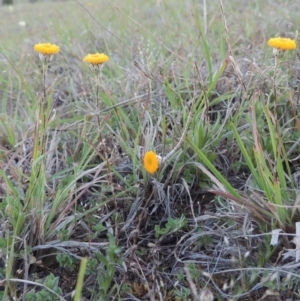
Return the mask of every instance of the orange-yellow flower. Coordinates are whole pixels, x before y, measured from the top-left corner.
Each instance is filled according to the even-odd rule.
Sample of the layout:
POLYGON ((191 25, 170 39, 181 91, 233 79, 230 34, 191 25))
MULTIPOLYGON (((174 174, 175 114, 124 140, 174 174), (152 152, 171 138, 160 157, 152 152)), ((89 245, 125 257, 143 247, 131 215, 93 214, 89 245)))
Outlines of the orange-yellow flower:
POLYGON ((83 61, 89 63, 93 65, 98 65, 108 61, 109 59, 109 57, 103 53, 97 53, 93 54, 88 54, 88 55, 84 57, 83 61))
POLYGON ((159 167, 159 159, 157 155, 152 151, 147 151, 143 159, 143 163, 144 167, 148 173, 152 174, 156 172, 159 167))
POLYGON ((34 50, 41 54, 46 55, 52 55, 58 53, 60 49, 57 45, 49 43, 39 43, 34 45, 34 50))
POLYGON ((268 42, 268 45, 271 47, 281 50, 292 50, 296 48, 297 46, 295 40, 288 38, 284 38, 279 37, 275 38, 271 38, 268 42))

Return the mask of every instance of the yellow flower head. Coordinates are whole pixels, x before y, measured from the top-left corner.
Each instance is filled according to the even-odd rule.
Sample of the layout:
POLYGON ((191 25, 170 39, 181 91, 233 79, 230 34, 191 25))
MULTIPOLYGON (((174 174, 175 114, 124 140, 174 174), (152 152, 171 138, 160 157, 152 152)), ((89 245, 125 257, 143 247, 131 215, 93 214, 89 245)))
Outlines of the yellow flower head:
POLYGON ((292 50, 296 48, 297 46, 295 40, 293 40, 289 38, 283 38, 277 37, 279 38, 272 38, 268 41, 268 45, 271 47, 281 50, 292 50))
POLYGON ((88 54, 88 55, 84 57, 83 61, 89 63, 93 65, 98 65, 108 61, 109 59, 110 58, 106 55, 102 53, 96 53, 94 54, 88 54))
POLYGON ((34 46, 34 50, 41 54, 46 55, 52 55, 58 53, 60 49, 57 45, 48 43, 39 43, 34 46))
POLYGON ((143 163, 144 167, 148 173, 152 174, 156 172, 159 167, 159 159, 157 155, 152 151, 147 151, 143 159, 143 163))

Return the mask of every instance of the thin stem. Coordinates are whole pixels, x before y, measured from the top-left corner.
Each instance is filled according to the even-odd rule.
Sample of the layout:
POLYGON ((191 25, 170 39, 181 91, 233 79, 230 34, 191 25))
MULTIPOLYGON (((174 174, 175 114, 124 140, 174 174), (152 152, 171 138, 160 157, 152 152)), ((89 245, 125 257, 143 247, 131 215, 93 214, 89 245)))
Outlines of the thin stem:
MULTIPOLYGON (((275 134, 277 137, 278 142, 279 140, 279 132, 278 128, 277 111, 277 93, 276 84, 276 80, 278 61, 278 57, 279 56, 275 55, 274 72, 273 81, 274 99, 274 106, 273 110, 274 110, 273 116, 274 114, 274 122, 275 134)), ((273 173, 275 178, 274 181, 277 181, 278 177, 277 172, 276 166, 277 168, 277 159, 280 154, 280 152, 278 148, 277 149, 277 154, 274 159, 275 161, 274 167, 274 171, 273 173)), ((278 147, 280 147, 279 145, 278 147)))
MULTIPOLYGON (((275 55, 274 71, 273 82, 274 98, 274 115, 275 123, 277 123, 277 97, 276 80, 276 75, 277 71, 278 59, 277 55, 275 55)), ((276 127, 276 124, 275 125, 276 127)))
POLYGON ((43 98, 41 102, 39 115, 40 115, 42 119, 41 120, 42 127, 41 130, 41 134, 39 144, 40 142, 40 148, 41 154, 43 154, 45 150, 45 136, 47 117, 47 96, 46 79, 46 75, 48 66, 47 62, 44 61, 43 64, 43 75, 42 79, 43 89, 43 98))
POLYGON ((100 80, 100 76, 98 75, 96 75, 96 99, 97 115, 97 121, 98 127, 100 130, 100 100, 99 96, 100 80))
POLYGON ((42 79, 43 89, 43 102, 45 105, 46 99, 46 73, 48 65, 44 62, 46 61, 43 61, 43 75, 42 79))
MULTIPOLYGON (((35 128, 35 137, 33 149, 32 154, 32 161, 37 159, 44 154, 45 150, 46 139, 47 117, 47 95, 46 80, 46 76, 48 65, 50 58, 41 56, 42 58, 42 74, 43 96, 39 101, 37 118, 35 128)), ((45 166, 45 158, 43 157, 38 163, 34 169, 35 171, 35 179, 28 197, 25 209, 30 205, 29 209, 30 208, 36 207, 37 203, 34 197, 32 198, 35 189, 39 182, 38 179, 42 175, 42 171, 45 166)), ((39 203, 42 204, 42 198, 39 203)))

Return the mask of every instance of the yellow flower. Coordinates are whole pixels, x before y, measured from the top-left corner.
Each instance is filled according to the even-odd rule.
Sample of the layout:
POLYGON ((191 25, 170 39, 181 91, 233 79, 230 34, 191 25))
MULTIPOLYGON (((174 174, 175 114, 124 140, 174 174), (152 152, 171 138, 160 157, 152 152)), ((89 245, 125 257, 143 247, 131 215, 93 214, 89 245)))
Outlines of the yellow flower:
POLYGON ((96 53, 94 54, 88 54, 88 55, 84 57, 83 61, 89 63, 93 65, 98 65, 108 61, 109 59, 110 58, 106 55, 102 53, 96 53))
POLYGON ((272 38, 268 41, 268 45, 271 47, 281 50, 292 50, 296 48, 297 46, 295 40, 293 40, 289 38, 282 38, 278 37, 276 38, 272 38))
POLYGON ((34 46, 34 50, 41 54, 46 55, 52 55, 58 53, 60 49, 57 45, 48 43, 39 43, 34 46))
POLYGON ((143 159, 143 163, 144 167, 148 173, 152 174, 156 172, 159 167, 159 159, 157 155, 152 151, 147 151, 143 159))

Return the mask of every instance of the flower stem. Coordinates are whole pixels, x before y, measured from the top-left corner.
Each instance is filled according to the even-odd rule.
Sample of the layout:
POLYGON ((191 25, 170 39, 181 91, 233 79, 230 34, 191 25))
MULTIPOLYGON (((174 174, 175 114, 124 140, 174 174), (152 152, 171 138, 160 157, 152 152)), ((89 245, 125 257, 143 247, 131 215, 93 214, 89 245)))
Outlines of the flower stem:
POLYGON ((100 76, 98 75, 96 75, 96 99, 97 115, 97 121, 98 127, 100 130, 100 99, 99 95, 100 81, 100 76))

